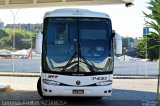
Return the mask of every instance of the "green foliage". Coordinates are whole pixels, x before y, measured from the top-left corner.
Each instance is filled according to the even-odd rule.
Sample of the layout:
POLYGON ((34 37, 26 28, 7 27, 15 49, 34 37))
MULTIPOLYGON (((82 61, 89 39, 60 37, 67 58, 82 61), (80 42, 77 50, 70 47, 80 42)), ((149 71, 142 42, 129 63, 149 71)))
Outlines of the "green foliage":
POLYGON ((149 3, 148 9, 151 10, 152 13, 150 14, 148 14, 144 12, 144 15, 150 19, 152 19, 152 21, 150 22, 156 21, 157 24, 160 25, 160 1, 158 0, 151 0, 149 3))
POLYGON ((0 30, 0 38, 1 38, 7 35, 5 31, 1 29, 0 30))
MULTIPOLYGON (((151 38, 155 39, 156 43, 157 44, 153 44, 153 46, 149 47, 152 49, 159 48, 159 52, 160 50, 160 0, 153 0, 151 1, 150 1, 148 9, 151 10, 152 13, 150 14, 144 13, 147 18, 151 19, 151 21, 147 21, 146 23, 150 25, 154 31, 151 32, 151 36, 154 36, 151 38)), ((160 85, 159 87, 160 79, 160 52, 158 53, 159 55, 159 70, 158 74, 159 78, 158 76, 157 91, 156 102, 156 106, 158 106, 159 90, 160 85)), ((151 54, 154 55, 156 54, 151 54)))
MULTIPOLYGON (((33 32, 26 31, 24 30, 16 29, 15 32, 15 47, 14 49, 20 50, 21 49, 29 49, 31 47, 31 43, 32 43, 34 48, 35 44, 35 40, 36 34, 33 32)), ((13 49, 13 43, 14 30, 12 29, 6 29, 2 31, 0 31, 0 35, 2 33, 1 37, 0 38, 0 49, 13 49)))
POLYGON ((159 59, 158 58, 158 48, 159 44, 158 40, 159 38, 152 34, 148 34, 150 35, 144 35, 142 40, 139 41, 136 46, 137 50, 137 54, 139 58, 146 58, 146 40, 147 42, 147 58, 152 61, 155 60, 159 59))
POLYGON ((145 58, 146 48, 145 49, 146 44, 145 43, 145 39, 140 40, 136 45, 137 53, 137 54, 139 58, 145 58))
POLYGON ((158 37, 152 34, 148 35, 147 37, 148 43, 147 41, 148 47, 147 48, 148 50, 147 55, 148 53, 148 57, 151 61, 156 60, 159 58, 159 46, 158 48, 159 44, 158 40, 159 38, 158 37))
POLYGON ((149 5, 151 5, 147 8, 152 11, 150 12, 152 13, 148 14, 144 12, 143 12, 146 17, 150 19, 149 21, 146 21, 146 24, 152 26, 150 27, 154 30, 149 32, 154 36, 158 37, 159 38, 158 41, 160 41, 160 0, 153 0, 151 1, 150 1, 149 5))
POLYGON ((154 59, 158 59, 158 52, 159 54, 158 50, 160 47, 160 0, 151 0, 149 3, 148 9, 152 12, 149 14, 148 14, 144 12, 143 11, 144 15, 150 20, 146 21, 147 26, 148 25, 152 27, 151 28, 154 30, 150 31, 150 33, 147 38, 148 38, 149 41, 148 44, 149 45, 147 49, 148 49, 148 54, 152 54, 151 55, 150 59, 152 60, 154 59))

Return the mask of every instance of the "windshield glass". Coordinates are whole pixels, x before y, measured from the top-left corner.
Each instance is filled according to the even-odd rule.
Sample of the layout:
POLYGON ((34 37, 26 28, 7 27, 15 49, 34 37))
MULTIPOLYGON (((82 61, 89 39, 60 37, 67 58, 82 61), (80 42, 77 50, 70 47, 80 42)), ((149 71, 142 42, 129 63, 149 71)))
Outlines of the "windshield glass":
POLYGON ((45 29, 44 28, 45 42, 46 47, 42 49, 45 50, 45 55, 43 55, 45 60, 44 66, 48 71, 63 72, 99 72, 112 71, 113 69, 113 59, 109 58, 108 57, 109 52, 112 52, 109 49, 110 44, 109 44, 112 29, 111 28, 111 23, 109 19, 91 18, 48 18, 44 25, 45 29))

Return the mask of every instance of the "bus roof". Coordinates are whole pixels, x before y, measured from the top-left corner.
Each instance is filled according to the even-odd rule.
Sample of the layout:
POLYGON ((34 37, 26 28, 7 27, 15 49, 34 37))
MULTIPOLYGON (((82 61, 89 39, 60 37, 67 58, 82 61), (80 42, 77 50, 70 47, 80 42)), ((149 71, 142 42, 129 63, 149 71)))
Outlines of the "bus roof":
POLYGON ((109 15, 104 13, 95 12, 85 9, 77 9, 72 8, 68 9, 57 9, 53 11, 47 12, 45 13, 44 18, 51 17, 88 17, 103 18, 109 18, 110 19, 109 15))

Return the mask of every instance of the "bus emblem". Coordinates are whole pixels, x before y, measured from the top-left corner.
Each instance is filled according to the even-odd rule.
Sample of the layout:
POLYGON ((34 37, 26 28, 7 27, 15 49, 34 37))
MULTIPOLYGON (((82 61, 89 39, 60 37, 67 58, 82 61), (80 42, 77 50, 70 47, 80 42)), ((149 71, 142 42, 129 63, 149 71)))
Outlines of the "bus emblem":
POLYGON ((55 75, 48 75, 48 78, 57 78, 59 76, 55 75))
POLYGON ((80 85, 81 82, 78 80, 76 82, 77 85, 80 85))

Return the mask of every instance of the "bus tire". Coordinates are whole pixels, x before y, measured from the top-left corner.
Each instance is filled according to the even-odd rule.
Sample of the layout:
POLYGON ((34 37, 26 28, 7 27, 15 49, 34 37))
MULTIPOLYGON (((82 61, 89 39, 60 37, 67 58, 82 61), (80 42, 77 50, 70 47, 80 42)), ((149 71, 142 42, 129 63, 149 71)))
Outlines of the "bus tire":
POLYGON ((42 93, 41 82, 41 77, 39 77, 37 84, 37 90, 39 94, 43 99, 44 97, 42 93))

